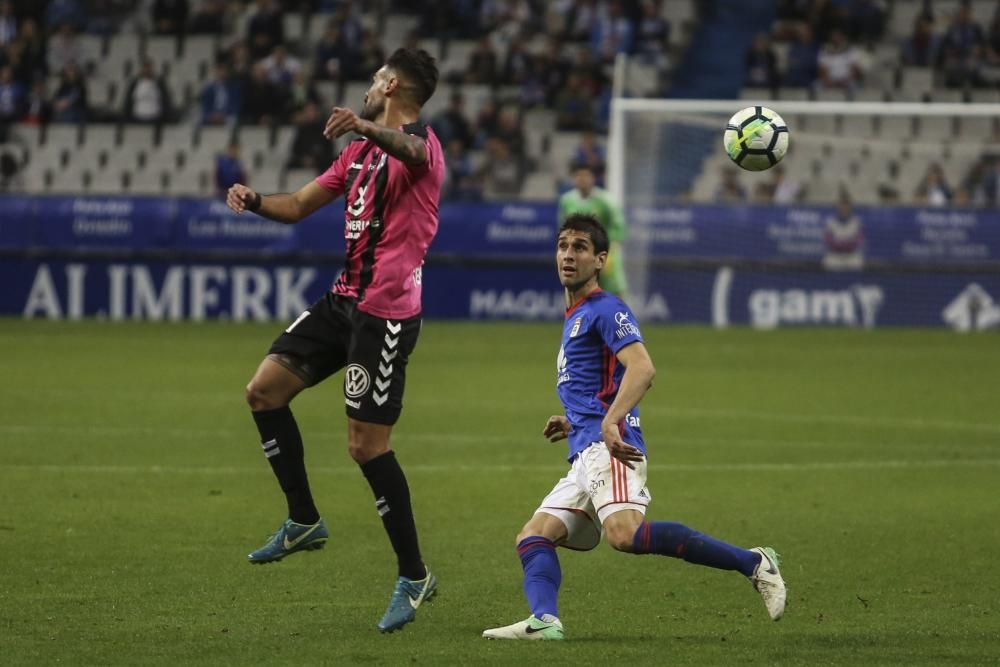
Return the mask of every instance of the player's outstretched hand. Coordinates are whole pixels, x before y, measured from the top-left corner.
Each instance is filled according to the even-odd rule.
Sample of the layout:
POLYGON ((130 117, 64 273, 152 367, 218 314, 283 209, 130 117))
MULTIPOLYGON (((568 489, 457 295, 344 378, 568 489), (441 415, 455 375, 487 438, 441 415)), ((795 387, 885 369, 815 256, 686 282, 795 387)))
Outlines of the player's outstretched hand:
POLYGON ((235 184, 228 189, 226 201, 228 207, 235 212, 239 214, 246 210, 248 205, 252 203, 256 197, 255 191, 245 185, 239 184, 235 184))
POLYGON ((634 469, 633 461, 641 461, 645 458, 640 450, 622 440, 621 435, 616 424, 612 424, 602 423, 602 436, 611 456, 621 461, 630 469, 634 469))
POLYGON ((550 417, 547 421, 542 435, 547 438, 550 442, 556 442, 568 437, 570 429, 570 425, 568 419, 562 415, 555 415, 550 417))
POLYGON ((338 107, 333 107, 330 115, 326 122, 323 133, 324 137, 330 140, 339 137, 348 132, 357 131, 361 128, 362 121, 351 109, 338 107))

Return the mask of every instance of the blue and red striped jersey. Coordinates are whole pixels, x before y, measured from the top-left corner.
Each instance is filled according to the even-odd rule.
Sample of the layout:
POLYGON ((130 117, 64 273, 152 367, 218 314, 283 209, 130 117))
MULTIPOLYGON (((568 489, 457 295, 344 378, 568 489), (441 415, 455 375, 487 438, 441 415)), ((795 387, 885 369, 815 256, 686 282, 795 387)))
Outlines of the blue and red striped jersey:
MULTIPOLYGON (((617 352, 629 344, 643 340, 633 313, 623 301, 613 294, 597 289, 567 311, 557 362, 557 391, 571 426, 569 437, 569 456, 570 460, 593 443, 603 440, 600 425, 616 395, 625 369, 617 360, 617 352)), ((619 426, 625 441, 646 453, 646 447, 640 430, 639 410, 636 405, 619 426)))

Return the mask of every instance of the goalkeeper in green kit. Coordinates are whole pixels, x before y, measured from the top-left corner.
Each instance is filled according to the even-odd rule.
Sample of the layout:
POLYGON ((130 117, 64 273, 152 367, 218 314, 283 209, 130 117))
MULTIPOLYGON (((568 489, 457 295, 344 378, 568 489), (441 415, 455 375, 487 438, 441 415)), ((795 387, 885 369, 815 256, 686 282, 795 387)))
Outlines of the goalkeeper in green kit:
POLYGON ((575 164, 572 169, 575 188, 562 195, 559 200, 558 214, 560 225, 570 215, 580 213, 592 215, 605 229, 610 242, 610 248, 607 261, 599 276, 599 286, 627 301, 627 284, 622 256, 621 244, 625 237, 625 224, 622 212, 606 190, 596 186, 595 174, 587 164, 575 164))

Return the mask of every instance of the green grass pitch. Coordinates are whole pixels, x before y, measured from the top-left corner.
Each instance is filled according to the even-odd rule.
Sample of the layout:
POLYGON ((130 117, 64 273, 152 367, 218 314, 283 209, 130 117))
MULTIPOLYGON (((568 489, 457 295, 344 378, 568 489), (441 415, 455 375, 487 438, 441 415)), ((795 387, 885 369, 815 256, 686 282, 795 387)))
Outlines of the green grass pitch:
POLYGON ((405 409, 393 442, 411 483, 423 552, 440 580, 440 595, 402 632, 382 637, 375 629, 395 579, 394 561, 366 483, 347 455, 339 375, 295 402, 316 498, 333 534, 326 549, 255 568, 243 560, 283 520, 283 504, 244 404, 242 389, 280 325, 0 322, 0 657, 3 664, 424 664, 886 664, 995 663, 1000 657, 1000 341, 994 336, 925 331, 806 330, 767 332, 645 327, 644 333, 659 375, 642 405, 642 425, 650 446, 651 518, 676 520, 742 546, 773 545, 783 556, 790 603, 783 621, 771 623, 757 594, 741 576, 655 556, 633 557, 602 547, 591 553, 560 552, 564 576, 560 610, 569 641, 559 644, 487 642, 480 631, 527 617, 513 536, 565 469, 565 443, 549 444, 539 435, 546 418, 559 410, 554 386, 559 327, 555 324, 426 323, 409 371, 405 409))

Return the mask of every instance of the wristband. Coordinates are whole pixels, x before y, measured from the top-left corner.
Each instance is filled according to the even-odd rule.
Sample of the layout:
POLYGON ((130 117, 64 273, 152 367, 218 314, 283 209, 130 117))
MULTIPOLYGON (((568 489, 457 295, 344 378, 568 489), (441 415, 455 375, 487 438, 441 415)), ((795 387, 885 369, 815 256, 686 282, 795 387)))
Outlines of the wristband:
POLYGON ((246 205, 247 210, 254 212, 258 211, 260 209, 262 202, 262 198, 259 193, 255 192, 254 194, 254 198, 251 202, 246 205))

